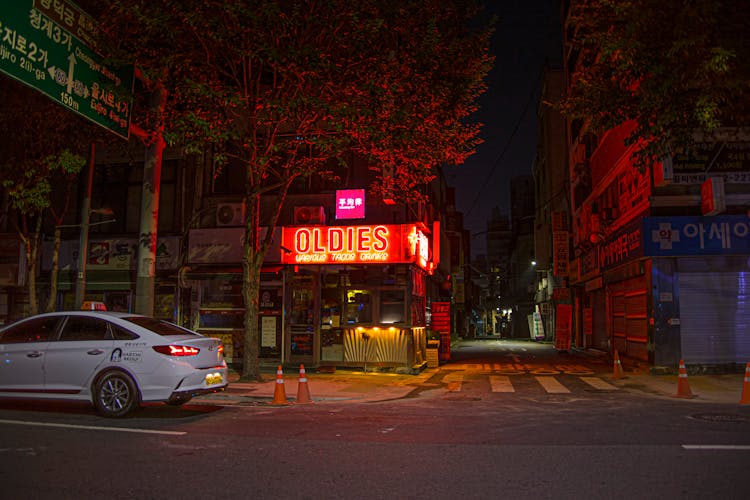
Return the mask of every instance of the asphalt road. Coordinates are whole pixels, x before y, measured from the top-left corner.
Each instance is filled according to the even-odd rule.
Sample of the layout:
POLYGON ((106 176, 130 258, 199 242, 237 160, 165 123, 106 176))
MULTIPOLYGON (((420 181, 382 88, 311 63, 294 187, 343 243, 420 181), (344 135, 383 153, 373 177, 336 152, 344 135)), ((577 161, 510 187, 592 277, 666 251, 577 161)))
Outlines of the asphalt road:
POLYGON ((511 350, 495 342, 467 346, 454 353, 453 362, 414 380, 414 388, 404 397, 384 401, 328 400, 305 405, 270 405, 261 401, 227 405, 204 402, 177 408, 153 404, 125 420, 102 419, 89 406, 76 404, 0 402, 0 498, 338 498, 556 498, 747 498, 746 474, 750 463, 750 408, 734 404, 667 398, 621 388, 594 387, 580 378, 598 378, 606 382, 610 367, 596 359, 568 358, 543 349, 511 350), (538 381, 546 369, 567 392, 556 392, 538 381), (508 376, 507 363, 530 369, 508 376))

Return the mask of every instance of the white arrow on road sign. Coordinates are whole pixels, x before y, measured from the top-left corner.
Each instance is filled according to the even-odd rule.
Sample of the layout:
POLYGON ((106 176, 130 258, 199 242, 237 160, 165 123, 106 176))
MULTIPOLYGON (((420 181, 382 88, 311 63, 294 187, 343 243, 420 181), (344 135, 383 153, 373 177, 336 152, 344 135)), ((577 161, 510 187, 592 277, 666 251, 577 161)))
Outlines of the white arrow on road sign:
POLYGON ((68 56, 69 65, 67 77, 67 94, 71 94, 73 90, 74 76, 74 69, 77 62, 76 56, 72 53, 68 56))

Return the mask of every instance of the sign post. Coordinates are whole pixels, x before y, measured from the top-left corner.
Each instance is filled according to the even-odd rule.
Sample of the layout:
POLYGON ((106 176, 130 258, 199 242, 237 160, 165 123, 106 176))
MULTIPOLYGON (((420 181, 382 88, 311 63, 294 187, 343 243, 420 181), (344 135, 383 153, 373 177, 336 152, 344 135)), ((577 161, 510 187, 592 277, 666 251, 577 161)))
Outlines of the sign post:
POLYGON ((95 38, 95 21, 67 0, 15 0, 0 2, 0 71, 28 86, 39 91, 54 101, 125 139, 129 138, 131 98, 133 81, 133 70, 116 70, 103 63, 103 58, 90 48, 95 38))

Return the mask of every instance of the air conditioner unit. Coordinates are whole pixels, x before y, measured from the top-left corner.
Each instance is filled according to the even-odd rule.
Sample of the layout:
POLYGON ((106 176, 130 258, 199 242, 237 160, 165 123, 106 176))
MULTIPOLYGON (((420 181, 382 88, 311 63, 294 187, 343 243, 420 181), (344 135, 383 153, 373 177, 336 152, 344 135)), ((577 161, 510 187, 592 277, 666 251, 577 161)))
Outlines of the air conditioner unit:
POLYGON ((298 206, 294 208, 294 224, 306 225, 307 224, 325 224, 325 211, 323 206, 298 206))
POLYGON ((216 227, 239 226, 243 226, 245 223, 245 203, 222 203, 217 205, 216 214, 216 227))

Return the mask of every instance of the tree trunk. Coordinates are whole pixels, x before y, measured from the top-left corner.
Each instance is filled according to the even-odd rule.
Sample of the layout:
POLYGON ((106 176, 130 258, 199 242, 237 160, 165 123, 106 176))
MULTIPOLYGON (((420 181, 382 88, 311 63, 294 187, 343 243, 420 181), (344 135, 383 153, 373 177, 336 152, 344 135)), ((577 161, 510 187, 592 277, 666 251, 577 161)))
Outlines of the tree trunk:
POLYGON ((262 381, 259 363, 259 330, 258 326, 259 312, 260 273, 263 262, 263 254, 260 250, 260 194, 253 194, 246 200, 246 235, 243 247, 243 276, 242 291, 245 309, 244 324, 244 343, 243 366, 241 380, 246 381, 262 381))
POLYGON ((27 273, 27 287, 29 298, 29 314, 32 315, 38 314, 39 312, 36 282, 36 272, 38 249, 40 239, 42 223, 42 214, 38 215, 33 233, 25 240, 25 246, 27 273))
POLYGON ((50 289, 46 307, 45 308, 45 312, 51 312, 55 310, 58 286, 59 252, 61 239, 61 230, 59 225, 55 225, 54 237, 51 269, 50 274, 50 289))

